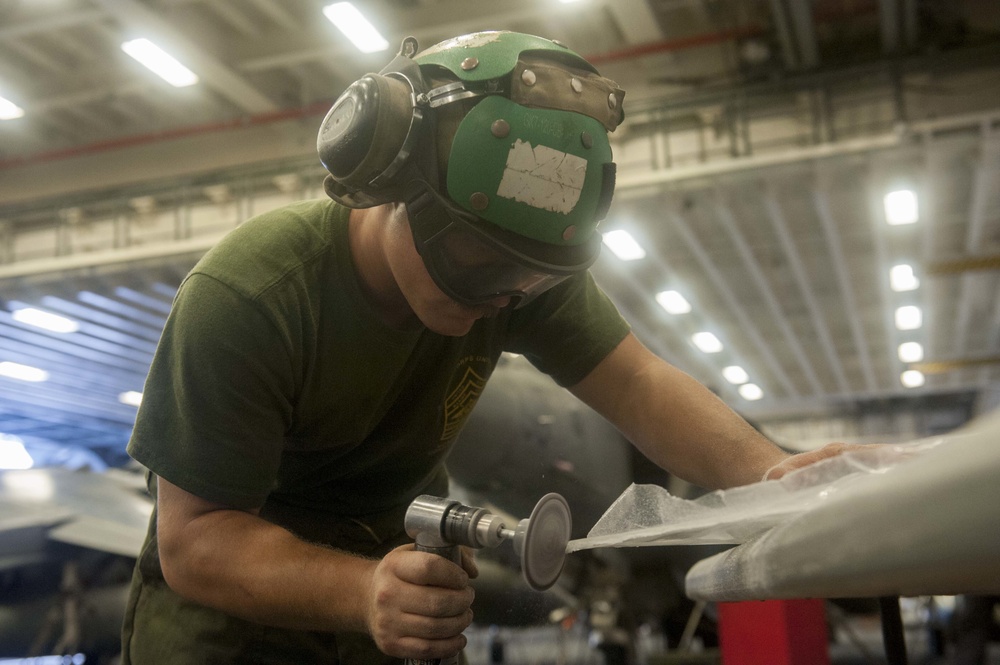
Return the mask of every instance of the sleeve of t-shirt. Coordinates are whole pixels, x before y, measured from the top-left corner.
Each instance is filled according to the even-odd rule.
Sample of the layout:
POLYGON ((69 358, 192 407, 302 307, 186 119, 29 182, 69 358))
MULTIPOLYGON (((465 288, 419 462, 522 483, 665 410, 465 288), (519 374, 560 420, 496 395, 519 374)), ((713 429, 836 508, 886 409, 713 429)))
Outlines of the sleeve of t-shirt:
POLYGON ((588 271, 569 278, 512 313, 505 350, 523 354, 537 368, 550 376, 562 387, 572 386, 581 380, 625 338, 630 328, 606 294, 599 288, 588 271))
POLYGON ((198 497, 239 508, 260 507, 272 487, 279 467, 285 434, 291 422, 295 377, 288 342, 256 304, 210 276, 194 273, 188 277, 177 294, 147 377, 142 400, 128 448, 129 454, 157 475, 198 497))

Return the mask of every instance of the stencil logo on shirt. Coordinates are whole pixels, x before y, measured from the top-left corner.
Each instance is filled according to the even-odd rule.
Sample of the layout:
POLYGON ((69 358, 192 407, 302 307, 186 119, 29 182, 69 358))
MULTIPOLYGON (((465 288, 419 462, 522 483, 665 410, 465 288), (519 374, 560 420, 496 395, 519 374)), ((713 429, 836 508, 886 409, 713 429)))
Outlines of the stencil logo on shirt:
POLYGON ((440 441, 449 441, 457 436, 465 421, 477 402, 486 384, 486 379, 475 372, 471 367, 467 367, 463 376, 459 381, 455 389, 445 398, 444 409, 444 425, 440 441))
POLYGON ((498 196, 520 202, 536 208, 567 214, 573 210, 580 198, 586 175, 587 161, 581 157, 559 151, 543 145, 534 146, 518 138, 510 149, 502 178, 497 191, 498 196))

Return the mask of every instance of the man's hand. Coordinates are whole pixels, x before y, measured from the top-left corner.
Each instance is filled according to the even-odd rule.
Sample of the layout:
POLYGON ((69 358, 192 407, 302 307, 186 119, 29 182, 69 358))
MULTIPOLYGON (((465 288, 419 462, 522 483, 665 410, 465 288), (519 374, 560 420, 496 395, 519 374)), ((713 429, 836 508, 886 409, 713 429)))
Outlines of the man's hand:
POLYGON ((473 615, 471 607, 475 592, 469 584, 470 573, 464 570, 472 559, 463 556, 463 568, 437 554, 415 551, 411 544, 393 550, 381 560, 374 571, 368 601, 368 630, 381 652, 394 657, 428 659, 452 656, 464 648, 467 639, 461 634, 472 622, 473 615))
POLYGON ((812 464, 824 459, 830 458, 846 452, 865 448, 866 444, 830 443, 818 449, 785 457, 783 461, 768 469, 763 476, 762 481, 776 480, 795 470, 812 464))

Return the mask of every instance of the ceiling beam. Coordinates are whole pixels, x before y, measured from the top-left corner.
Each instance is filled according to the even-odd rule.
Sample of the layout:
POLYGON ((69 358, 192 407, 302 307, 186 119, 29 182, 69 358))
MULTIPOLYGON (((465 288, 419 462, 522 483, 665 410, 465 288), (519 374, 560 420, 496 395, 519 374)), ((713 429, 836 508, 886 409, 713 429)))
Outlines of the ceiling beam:
POLYGON ((154 11, 136 0, 92 0, 105 9, 109 15, 119 21, 127 33, 137 36, 148 36, 154 41, 163 40, 158 44, 174 54, 195 72, 207 86, 213 89, 245 112, 254 114, 278 111, 279 106, 245 80, 241 75, 211 54, 202 49, 198 45, 154 11))
MULTIPOLYGON (((993 198, 997 176, 997 167, 1000 143, 995 138, 991 141, 988 132, 983 138, 978 159, 971 180, 971 192, 967 220, 964 249, 967 255, 977 253, 987 240, 987 209, 989 200, 993 198)), ((952 340, 957 354, 961 356, 969 350, 969 330, 977 305, 988 292, 984 287, 993 286, 991 276, 980 273, 972 274, 965 272, 960 275, 960 290, 952 340)), ((959 381, 958 375, 953 375, 952 382, 959 381)))
POLYGON ((844 305, 843 317, 849 324, 855 348, 860 362, 866 390, 875 391, 877 386, 868 346, 860 326, 859 315, 860 311, 857 304, 851 279, 848 273, 846 260, 840 239, 837 223, 831 211, 827 194, 820 189, 814 189, 813 194, 813 205, 820 221, 835 271, 836 280, 844 305))
MULTIPOLYGON (((615 272, 615 280, 607 284, 601 284, 602 288, 610 287, 617 282, 625 283, 645 306, 645 311, 639 312, 629 307, 623 312, 639 339, 657 355, 690 374, 699 376, 702 383, 717 389, 729 402, 739 398, 734 386, 726 382, 718 382, 721 368, 693 346, 689 336, 699 329, 691 327, 683 331, 680 321, 672 315, 667 314, 655 301, 650 290, 637 279, 629 264, 622 262, 606 251, 601 253, 601 267, 615 272), (662 327, 667 329, 673 338, 673 344, 664 344, 664 333, 658 328, 645 325, 641 322, 648 319, 663 321, 662 327), (684 349, 684 360, 680 358, 680 349, 684 349), (656 313, 650 316, 650 310, 656 313)), ((670 284, 673 271, 659 255, 648 254, 646 260, 662 284, 670 284)))
POLYGON ((810 273, 806 270, 799 256, 799 251, 793 240, 784 214, 773 192, 768 192, 764 198, 763 203, 767 211, 767 217, 778 238, 810 314, 814 329, 819 339, 820 346, 834 375, 839 393, 849 392, 850 387, 835 349, 829 329, 811 285, 810 273))
POLYGON ((82 25, 100 22, 108 19, 107 13, 97 9, 87 9, 74 11, 57 11, 42 19, 38 19, 0 26, 0 43, 16 38, 34 35, 64 28, 76 27, 82 25))
POLYGON ((731 208, 723 201, 717 198, 714 205, 717 218, 722 224, 735 246, 748 273, 766 302, 771 314, 770 318, 779 327, 801 370, 805 376, 813 394, 820 395, 826 392, 819 380, 812 365, 802 347, 774 293, 774 289, 769 282, 743 234, 741 233, 731 208))
MULTIPOLYGON (((509 29, 521 22, 527 22, 581 11, 580 7, 568 4, 539 3, 535 0, 506 0, 502 4, 491 0, 447 0, 428 6, 422 5, 415 9, 400 9, 392 11, 391 16, 397 39, 409 35, 415 36, 423 49, 440 40, 483 29, 486 24, 494 29, 509 29)), ((325 61, 329 59, 357 57, 358 53, 343 40, 326 46, 297 50, 290 50, 277 55, 245 59, 238 66, 241 71, 253 72, 285 67, 313 61, 325 61)), ((394 38, 386 33, 386 38, 392 43, 394 38)))
POLYGON ((620 32, 628 43, 637 44, 658 41, 664 38, 664 34, 660 28, 659 23, 647 0, 611 0, 605 5, 620 27, 620 32))
POLYGON ((683 217, 676 210, 666 214, 671 223, 670 227, 679 234, 699 264, 703 273, 709 280, 727 304, 728 312, 735 317, 739 325, 739 332, 748 337, 752 342, 758 354, 765 362, 766 368, 780 385, 787 397, 798 397, 798 392, 772 351, 771 345, 762 338, 752 320, 739 300, 735 297, 712 260, 683 217))
POLYGON ((294 16, 284 8, 283 4, 272 0, 250 0, 250 3, 259 11, 267 16, 272 21, 284 29, 290 32, 298 31, 302 27, 296 17, 294 16))
MULTIPOLYGON (((862 183, 860 189, 868 204, 869 219, 863 226, 871 235, 874 251, 874 270, 876 285, 870 285, 870 290, 875 290, 878 294, 887 358, 886 363, 895 370, 890 377, 882 377, 887 388, 900 383, 900 374, 907 368, 898 357, 897 348, 902 338, 895 324, 895 309, 901 303, 899 298, 894 296, 890 286, 889 273, 891 266, 896 263, 895 257, 890 257, 885 234, 888 225, 884 222, 883 197, 880 184, 887 181, 882 173, 874 169, 869 169, 866 180, 862 183)), ((921 302, 921 308, 926 318, 926 306, 921 302)), ((916 293, 915 297, 922 299, 922 293, 916 293)), ((912 228, 912 234, 916 235, 919 231, 912 228)))
POLYGON ((959 274, 970 271, 989 271, 1000 270, 1000 253, 991 255, 971 255, 936 261, 929 264, 924 272, 929 275, 944 275, 959 274))

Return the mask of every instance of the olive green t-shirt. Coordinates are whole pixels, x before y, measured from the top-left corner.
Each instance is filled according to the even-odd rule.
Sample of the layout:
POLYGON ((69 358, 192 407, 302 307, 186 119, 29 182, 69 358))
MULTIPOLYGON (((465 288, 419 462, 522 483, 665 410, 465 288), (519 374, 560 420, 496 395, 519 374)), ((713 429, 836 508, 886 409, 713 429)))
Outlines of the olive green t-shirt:
MULTIPOLYGON (((394 330, 381 321, 361 290, 348 243, 348 210, 325 199, 294 204, 256 217, 230 233, 199 262, 180 286, 152 364, 127 452, 136 459, 156 475, 202 498, 242 509, 261 507, 261 515, 306 539, 367 556, 379 556, 406 540, 401 528, 407 504, 420 493, 446 494, 445 458, 503 351, 519 352, 564 387, 578 382, 623 339, 629 328, 587 273, 566 280, 520 309, 505 308, 498 316, 478 320, 464 337, 449 337, 421 328, 394 330)), ((158 560, 154 517, 134 575, 123 635, 123 663, 327 663, 348 662, 352 637, 261 627, 183 600, 164 584, 158 560)))

